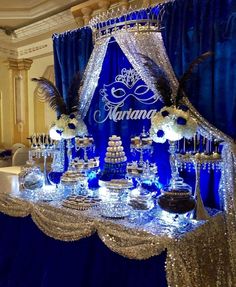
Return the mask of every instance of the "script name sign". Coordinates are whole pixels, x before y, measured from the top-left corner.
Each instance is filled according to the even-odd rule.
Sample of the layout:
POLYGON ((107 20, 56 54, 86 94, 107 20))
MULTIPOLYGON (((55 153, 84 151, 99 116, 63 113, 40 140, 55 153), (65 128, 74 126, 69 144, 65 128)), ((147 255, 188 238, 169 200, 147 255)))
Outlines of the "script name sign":
POLYGON ((156 109, 150 109, 150 106, 154 104, 158 100, 158 96, 151 92, 147 85, 143 82, 141 78, 138 74, 134 69, 127 69, 123 68, 120 75, 115 76, 115 81, 107 85, 105 83, 102 88, 99 92, 102 97, 102 101, 104 102, 103 110, 95 110, 93 116, 95 122, 99 123, 103 123, 108 120, 114 121, 115 122, 123 120, 139 120, 150 119, 154 116, 157 111, 156 109), (125 102, 128 98, 132 98, 140 103, 144 105, 148 105, 149 109, 131 109, 133 108, 125 109, 125 102))

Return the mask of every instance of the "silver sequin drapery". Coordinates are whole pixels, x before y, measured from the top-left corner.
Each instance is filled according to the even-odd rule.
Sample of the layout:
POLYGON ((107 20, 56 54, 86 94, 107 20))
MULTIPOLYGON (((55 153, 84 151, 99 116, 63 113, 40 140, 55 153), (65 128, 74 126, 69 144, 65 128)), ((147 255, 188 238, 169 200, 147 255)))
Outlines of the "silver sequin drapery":
MULTIPOLYGON (((161 33, 130 33, 124 30, 122 30, 112 35, 133 67, 142 78, 149 88, 153 91, 157 98, 161 98, 159 92, 154 84, 154 80, 151 76, 149 70, 143 64, 142 54, 148 56, 161 66, 166 73, 170 81, 173 90, 176 91, 177 85, 177 81, 166 53, 162 38, 161 33)), ((84 77, 84 84, 80 91, 80 104, 79 109, 82 117, 85 117, 90 106, 94 93, 97 86, 102 67, 102 66, 111 37, 107 37, 95 43, 95 46, 87 66, 84 77)))

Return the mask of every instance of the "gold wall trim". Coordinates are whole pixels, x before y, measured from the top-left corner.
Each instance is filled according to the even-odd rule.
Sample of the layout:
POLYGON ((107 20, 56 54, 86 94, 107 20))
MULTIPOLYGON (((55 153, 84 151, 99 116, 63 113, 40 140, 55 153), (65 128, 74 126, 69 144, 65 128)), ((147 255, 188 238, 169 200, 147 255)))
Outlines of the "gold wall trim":
POLYGON ((132 7, 133 8, 137 9, 144 8, 166 2, 165 0, 130 0, 132 1, 124 0, 106 0, 100 1, 92 0, 88 0, 71 8, 71 12, 74 17, 76 22, 79 27, 84 27, 82 26, 88 25, 89 21, 95 16, 99 14, 105 13, 111 9, 118 9, 118 7, 121 11, 121 15, 126 10, 127 10, 132 7))

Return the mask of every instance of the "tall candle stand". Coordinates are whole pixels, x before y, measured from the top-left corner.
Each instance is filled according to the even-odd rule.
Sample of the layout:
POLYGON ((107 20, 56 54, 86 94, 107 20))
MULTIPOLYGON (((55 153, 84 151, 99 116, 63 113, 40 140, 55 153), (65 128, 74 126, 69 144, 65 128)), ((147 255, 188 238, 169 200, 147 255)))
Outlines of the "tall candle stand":
POLYGON ((43 167, 44 179, 45 185, 49 185, 49 184, 47 176, 47 158, 50 157, 55 156, 53 155, 59 151, 56 148, 56 141, 50 139, 49 135, 42 134, 40 135, 34 134, 34 135, 29 138, 28 138, 31 142, 31 148, 29 152, 30 159, 31 158, 35 158, 39 159, 39 158, 43 157, 44 161, 43 162, 43 167))
POLYGON ((75 168, 81 175, 84 179, 82 182, 81 189, 86 193, 87 193, 88 187, 88 172, 91 171, 98 171, 99 165, 99 157, 88 157, 88 151, 90 150, 94 151, 95 147, 93 138, 90 136, 85 136, 83 137, 76 137, 75 140, 75 146, 77 151, 82 150, 83 150, 83 155, 82 159, 80 158, 76 158, 73 160, 73 164, 75 168))
MULTIPOLYGON (((219 152, 219 142, 214 140, 213 141, 214 147, 212 151, 212 140, 203 138, 202 142, 202 146, 200 148, 199 138, 197 135, 193 140, 193 148, 192 152, 186 152, 184 148, 183 153, 176 153, 176 157, 178 165, 181 169, 185 168, 190 169, 192 164, 195 171, 195 189, 194 196, 196 200, 196 205, 195 210, 193 214, 193 218, 197 220, 205 220, 209 218, 209 215, 207 211, 204 206, 200 190, 200 180, 201 172, 200 174, 201 169, 207 169, 208 171, 213 170, 220 170, 221 162, 221 156, 219 152)), ((185 143, 184 146, 185 148, 185 143)))
POLYGON ((152 198, 152 193, 149 192, 142 187, 142 181, 147 180, 153 181, 156 177, 157 173, 157 167, 155 163, 150 163, 148 160, 144 161, 144 153, 151 154, 153 150, 152 145, 152 140, 147 133, 146 133, 144 129, 140 136, 136 136, 131 139, 131 143, 130 147, 132 152, 138 152, 140 155, 138 161, 128 162, 127 165, 127 176, 130 178, 135 178, 137 182, 137 187, 129 192, 129 205, 133 208, 134 212, 131 215, 130 219, 137 222, 141 224, 141 223, 147 219, 146 212, 151 209, 154 205, 152 198))

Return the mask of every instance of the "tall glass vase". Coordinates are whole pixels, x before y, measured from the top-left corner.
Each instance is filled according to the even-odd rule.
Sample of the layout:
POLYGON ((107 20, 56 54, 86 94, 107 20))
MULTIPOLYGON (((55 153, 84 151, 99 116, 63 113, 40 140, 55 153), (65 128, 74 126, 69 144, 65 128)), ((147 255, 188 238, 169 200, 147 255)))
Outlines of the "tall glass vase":
POLYGON ((172 141, 169 141, 169 146, 170 160, 169 158, 171 170, 171 176, 170 185, 174 188, 178 183, 183 182, 183 180, 179 175, 178 167, 178 163, 176 153, 176 142, 172 141))
POLYGON ((175 142, 170 141, 170 145, 169 149, 170 155, 171 179, 169 184, 163 188, 161 195, 158 198, 158 203, 161 208, 165 211, 174 214, 174 219, 178 215, 185 214, 194 209, 195 205, 195 201, 192 195, 192 188, 188 184, 184 183, 184 179, 179 176, 178 167, 178 162, 176 152, 176 146, 175 142))
POLYGON ((48 174, 48 178, 51 184, 56 184, 56 185, 60 183, 60 179, 64 171, 65 165, 65 144, 63 139, 56 144, 55 150, 53 156, 53 160, 51 165, 51 169, 49 173, 48 174))

